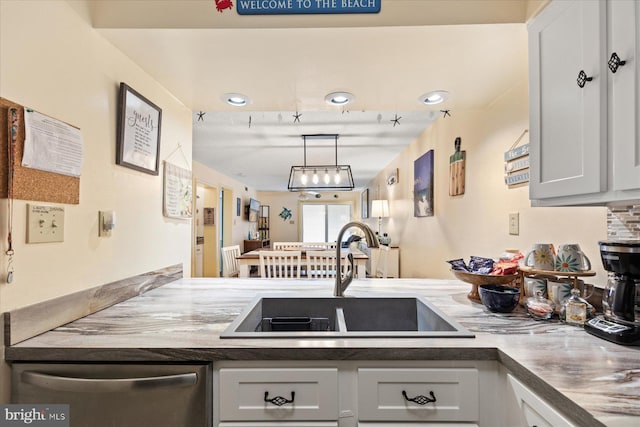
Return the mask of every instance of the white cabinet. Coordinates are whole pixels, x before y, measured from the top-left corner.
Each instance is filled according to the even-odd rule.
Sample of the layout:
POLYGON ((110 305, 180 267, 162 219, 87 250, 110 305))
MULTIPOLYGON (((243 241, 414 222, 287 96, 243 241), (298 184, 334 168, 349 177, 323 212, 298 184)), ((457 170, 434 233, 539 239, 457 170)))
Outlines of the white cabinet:
POLYGON ((283 361, 226 361, 214 362, 213 389, 214 427, 406 427, 493 427, 506 424, 500 408, 482 412, 482 408, 499 408, 506 392, 496 361, 422 361, 411 360, 395 361, 283 361), (264 401, 276 398, 280 405, 264 401), (481 390, 492 390, 482 394, 481 390))
POLYGON ((534 205, 578 205, 640 200, 640 140, 637 127, 640 112, 637 59, 640 21, 637 2, 632 0, 608 1, 575 0, 556 1, 549 5, 529 25, 530 158, 531 162, 530 198, 534 205), (626 62, 613 73, 608 66, 608 62, 614 52, 626 62))
POLYGON ((607 15, 608 29, 608 61, 612 63, 611 67, 608 71, 609 79, 610 102, 609 118, 609 137, 613 149, 612 190, 631 190, 640 188, 640 70, 637 60, 640 56, 640 3, 634 0, 608 1, 607 15), (619 66, 614 74, 616 58, 612 58, 614 52, 625 65, 619 66))
POLYGON ((520 421, 522 426, 537 427, 577 427, 569 421, 545 401, 534 393, 527 387, 510 374, 507 374, 507 386, 509 391, 516 400, 520 411, 520 421))
POLYGON ((363 368, 358 370, 358 417, 360 421, 388 421, 412 423, 417 422, 477 422, 479 418, 478 370, 473 368, 417 368, 411 369, 389 368, 363 368))
MULTIPOLYGON (((336 425, 335 421, 338 417, 338 372, 336 368, 221 368, 219 372, 219 420, 224 421, 313 421, 334 420, 332 424, 320 424, 324 425, 336 425)), ((244 426, 248 424, 235 423, 222 425, 244 426)))

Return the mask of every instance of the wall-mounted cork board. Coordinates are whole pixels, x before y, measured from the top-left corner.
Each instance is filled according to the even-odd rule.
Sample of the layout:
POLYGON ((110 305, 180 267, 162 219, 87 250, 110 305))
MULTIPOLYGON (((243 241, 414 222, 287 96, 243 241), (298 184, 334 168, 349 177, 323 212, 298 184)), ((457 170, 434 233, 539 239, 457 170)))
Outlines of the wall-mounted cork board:
POLYGON ((9 133, 10 124, 8 114, 10 107, 18 107, 19 121, 14 162, 13 195, 14 199, 67 204, 79 204, 79 196, 80 178, 34 169, 22 167, 21 162, 24 149, 25 132, 24 119, 24 108, 20 105, 0 97, 0 198, 8 198, 8 177, 9 169, 8 165, 9 133))

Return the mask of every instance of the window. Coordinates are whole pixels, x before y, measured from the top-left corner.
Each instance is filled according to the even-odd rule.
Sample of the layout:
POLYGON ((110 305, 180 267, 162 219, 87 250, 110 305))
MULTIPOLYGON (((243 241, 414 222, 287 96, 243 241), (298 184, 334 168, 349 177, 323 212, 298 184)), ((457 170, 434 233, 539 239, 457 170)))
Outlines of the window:
MULTIPOLYGON (((304 203, 302 206, 302 242, 331 242, 335 241, 340 230, 344 225, 351 221, 352 215, 352 204, 332 204, 304 203)), ((345 239, 349 236, 346 234, 345 239)))

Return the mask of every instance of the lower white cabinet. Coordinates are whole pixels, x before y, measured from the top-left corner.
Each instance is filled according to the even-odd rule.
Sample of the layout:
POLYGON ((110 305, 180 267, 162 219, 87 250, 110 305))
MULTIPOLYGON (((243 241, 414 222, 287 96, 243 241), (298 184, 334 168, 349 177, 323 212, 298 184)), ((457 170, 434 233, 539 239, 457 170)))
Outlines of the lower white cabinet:
POLYGON ((481 426, 492 427, 503 425, 500 411, 487 411, 482 415, 479 408, 499 405, 501 398, 500 393, 481 393, 480 389, 497 390, 502 383, 498 374, 498 363, 494 361, 223 361, 214 363, 214 427, 476 427, 481 426))
POLYGON ((529 427, 577 427, 563 416, 544 400, 519 381, 512 374, 507 374, 507 386, 509 391, 516 399, 520 411, 519 416, 521 425, 529 427))
POLYGON ((358 418, 362 421, 430 422, 437 421, 456 421, 477 422, 479 418, 479 399, 478 370, 474 368, 418 368, 410 369, 388 368, 364 368, 358 370, 358 418))
MULTIPOLYGON (((223 368, 219 370, 219 420, 224 421, 286 421, 335 421, 338 417, 338 370, 334 368, 223 368)), ((229 424, 237 426, 245 426, 254 424, 229 424)), ((337 425, 335 423, 321 425, 337 425)), ((302 425, 296 422, 296 426, 302 425)))

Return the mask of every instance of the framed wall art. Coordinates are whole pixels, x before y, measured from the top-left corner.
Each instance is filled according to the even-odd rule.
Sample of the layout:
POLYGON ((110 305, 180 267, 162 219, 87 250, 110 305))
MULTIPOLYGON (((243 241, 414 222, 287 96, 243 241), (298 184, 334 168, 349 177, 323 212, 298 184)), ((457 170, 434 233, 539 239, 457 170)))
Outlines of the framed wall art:
POLYGON ((369 208, 368 210, 369 202, 369 193, 368 189, 365 189, 361 194, 361 217, 364 219, 369 218, 369 208))
POLYGON ((434 215, 434 208, 433 204, 434 196, 434 188, 433 184, 434 178, 434 150, 430 150, 414 161, 414 217, 426 217, 434 215))
POLYGON ((162 110, 128 85, 124 83, 120 83, 118 110, 116 164, 153 175, 159 175, 160 138, 162 110))
POLYGON ((192 217, 193 202, 192 181, 192 175, 190 171, 164 161, 163 192, 163 215, 166 217, 181 219, 188 219, 192 217))

